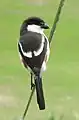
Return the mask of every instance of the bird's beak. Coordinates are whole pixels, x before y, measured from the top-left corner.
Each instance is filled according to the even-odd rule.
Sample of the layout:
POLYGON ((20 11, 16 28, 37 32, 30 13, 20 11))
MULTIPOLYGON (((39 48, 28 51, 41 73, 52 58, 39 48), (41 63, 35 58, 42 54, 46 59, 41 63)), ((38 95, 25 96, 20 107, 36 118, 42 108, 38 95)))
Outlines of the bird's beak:
POLYGON ((47 23, 46 23, 42 25, 41 28, 48 29, 49 29, 49 27, 47 23))

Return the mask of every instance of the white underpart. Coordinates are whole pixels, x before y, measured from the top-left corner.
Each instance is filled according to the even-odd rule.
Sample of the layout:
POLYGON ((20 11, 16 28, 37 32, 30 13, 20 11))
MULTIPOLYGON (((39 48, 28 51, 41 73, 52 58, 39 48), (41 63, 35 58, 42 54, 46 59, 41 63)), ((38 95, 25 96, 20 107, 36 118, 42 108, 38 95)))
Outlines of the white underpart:
POLYGON ((41 73, 45 71, 46 71, 46 63, 47 62, 43 61, 41 69, 41 73))
POLYGON ((49 57, 50 53, 50 50, 49 41, 45 34, 44 35, 47 41, 47 53, 46 51, 47 58, 46 62, 48 62, 49 57))
POLYGON ((47 43, 47 48, 46 57, 47 57, 46 61, 44 60, 42 64, 41 71, 42 72, 44 72, 46 69, 46 64, 48 61, 50 53, 50 50, 48 38, 44 35, 46 34, 43 35, 46 37, 47 43))

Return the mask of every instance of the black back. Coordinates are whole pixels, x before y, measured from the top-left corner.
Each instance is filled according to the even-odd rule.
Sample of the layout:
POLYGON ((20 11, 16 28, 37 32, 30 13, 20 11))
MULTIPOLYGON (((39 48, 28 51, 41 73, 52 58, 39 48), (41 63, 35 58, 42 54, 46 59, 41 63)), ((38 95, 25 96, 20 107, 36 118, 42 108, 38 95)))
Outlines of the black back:
POLYGON ((29 17, 28 19, 24 20, 24 21, 21 26, 20 31, 20 42, 22 46, 24 51, 27 52, 32 51, 32 58, 25 57, 22 52, 20 48, 19 43, 18 45, 19 51, 22 57, 24 62, 25 62, 33 71, 34 67, 39 68, 41 68, 41 66, 44 60, 46 54, 47 48, 47 41, 45 37, 44 47, 43 50, 40 55, 36 56, 35 57, 33 52, 34 50, 37 51, 40 47, 42 39, 42 35, 38 33, 32 32, 27 30, 27 26, 30 25, 34 24, 40 26, 42 27, 40 28, 48 29, 48 26, 46 26, 45 22, 41 19, 38 17, 29 17))
MULTIPOLYGON (((43 62, 45 57, 45 55, 47 50, 47 40, 45 38, 44 47, 43 50, 40 55, 37 56, 34 56, 34 53, 33 55, 32 58, 25 57, 22 52, 18 43, 18 48, 19 48, 19 51, 24 61, 25 61, 25 63, 32 69, 33 72, 35 66, 36 68, 41 68, 43 62)), ((34 48, 35 47, 35 49, 38 48, 40 46, 40 41, 39 40, 36 40, 34 39, 34 41, 36 41, 35 45, 33 45, 35 43, 33 42, 33 44, 32 43, 30 48, 28 44, 27 45, 24 44, 25 47, 25 49, 23 49, 25 52, 28 51, 27 48, 33 50, 34 48), (39 41, 38 43, 37 41, 39 41), (26 47, 26 46, 28 46, 26 47), (39 46, 37 47, 37 46, 39 46), (36 46, 36 47, 35 47, 36 46)), ((21 44, 23 44, 23 42, 24 40, 22 38, 25 37, 26 35, 23 36, 20 39, 21 44)), ((30 34, 30 33, 29 33, 30 34)), ((38 35, 37 36, 38 36, 38 35)), ((30 44, 30 43, 29 44, 30 44)))
POLYGON ((34 50, 37 51, 40 47, 42 39, 42 35, 38 33, 28 31, 27 34, 22 35, 24 36, 20 36, 20 43, 22 44, 23 48, 23 49, 25 52, 34 51, 34 50))

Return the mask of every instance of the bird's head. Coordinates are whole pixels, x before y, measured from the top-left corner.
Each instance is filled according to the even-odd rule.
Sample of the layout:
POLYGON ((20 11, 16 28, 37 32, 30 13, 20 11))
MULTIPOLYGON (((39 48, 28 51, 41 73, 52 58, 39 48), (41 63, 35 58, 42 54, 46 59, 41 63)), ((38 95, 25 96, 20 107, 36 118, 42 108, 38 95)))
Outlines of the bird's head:
POLYGON ((45 29, 49 29, 49 27, 46 23, 45 21, 38 17, 30 17, 24 21, 21 27, 20 31, 20 35, 23 34, 27 31, 33 31, 31 32, 35 31, 33 32, 37 31, 39 33, 45 29))

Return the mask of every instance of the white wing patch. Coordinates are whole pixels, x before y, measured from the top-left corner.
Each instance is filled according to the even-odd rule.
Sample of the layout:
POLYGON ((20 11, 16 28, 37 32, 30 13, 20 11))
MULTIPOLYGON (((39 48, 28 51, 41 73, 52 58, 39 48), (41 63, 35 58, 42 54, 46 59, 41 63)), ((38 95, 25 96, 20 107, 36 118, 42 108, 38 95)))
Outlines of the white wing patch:
POLYGON ((20 42, 19 43, 20 47, 22 52, 25 57, 32 58, 32 52, 31 51, 27 52, 24 52, 22 46, 20 42))
POLYGON ((34 51, 34 55, 36 56, 40 55, 43 50, 44 46, 44 44, 45 40, 43 34, 42 37, 42 42, 40 48, 36 51, 34 51))
MULTIPOLYGON (((42 37, 42 42, 40 48, 36 51, 34 51, 34 56, 36 56, 40 55, 43 50, 44 46, 44 44, 45 40, 43 34, 42 37)), ((32 51, 26 52, 24 51, 20 42, 19 41, 19 45, 22 52, 25 57, 32 58, 32 51)))

